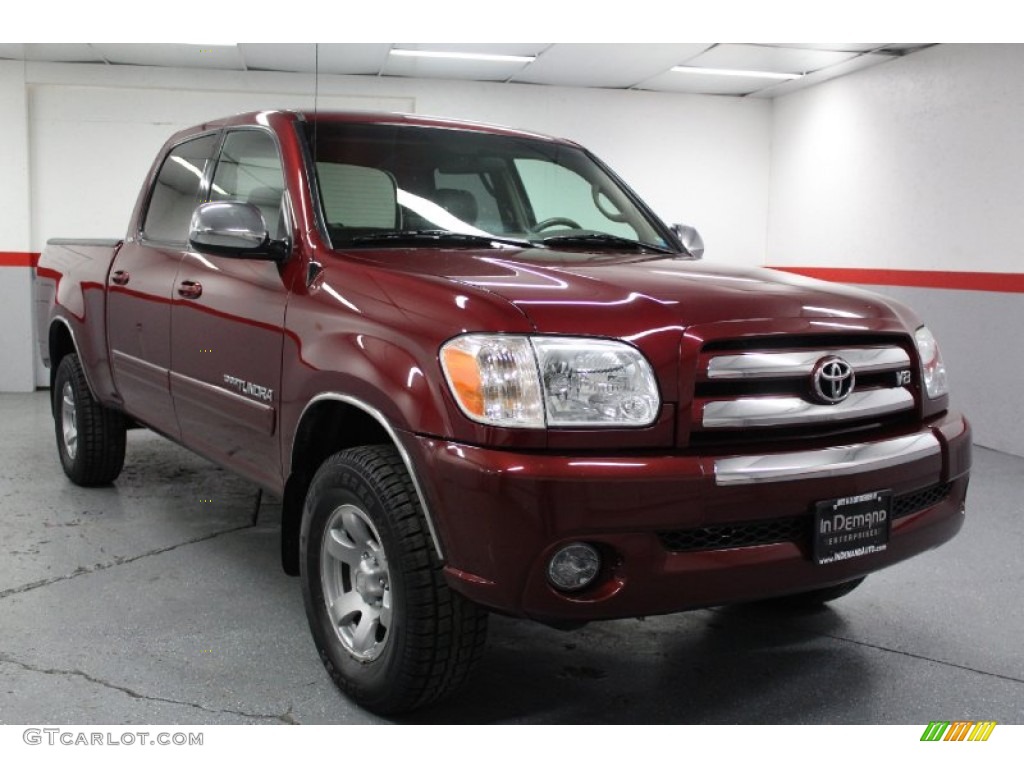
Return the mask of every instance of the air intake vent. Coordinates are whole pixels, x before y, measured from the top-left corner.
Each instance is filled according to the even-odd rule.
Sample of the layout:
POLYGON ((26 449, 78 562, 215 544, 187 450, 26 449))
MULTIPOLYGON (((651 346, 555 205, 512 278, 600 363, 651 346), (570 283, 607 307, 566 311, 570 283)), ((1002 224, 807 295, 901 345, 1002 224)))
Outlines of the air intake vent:
MULTIPOLYGON (((658 532, 657 536, 665 549, 674 552, 690 552, 720 550, 788 542, 807 548, 810 542, 812 516, 808 515, 766 520, 725 524, 691 529, 658 532)), ((952 483, 944 483, 913 492, 899 495, 893 498, 893 519, 898 519, 936 506, 947 498, 952 487, 952 483)))

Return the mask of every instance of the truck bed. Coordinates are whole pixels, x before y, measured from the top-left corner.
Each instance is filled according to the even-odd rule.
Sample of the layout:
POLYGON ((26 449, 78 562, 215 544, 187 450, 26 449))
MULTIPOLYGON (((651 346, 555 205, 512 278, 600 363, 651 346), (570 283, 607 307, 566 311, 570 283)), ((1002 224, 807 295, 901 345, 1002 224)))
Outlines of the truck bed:
POLYGON ((37 336, 41 357, 45 365, 50 367, 51 334, 56 332, 55 319, 60 320, 70 333, 72 341, 86 371, 95 396, 108 404, 115 396, 110 373, 104 328, 106 284, 112 260, 122 240, 118 238, 102 239, 61 239, 49 239, 36 267, 36 312, 37 336), (85 322, 91 316, 93 321, 85 322))

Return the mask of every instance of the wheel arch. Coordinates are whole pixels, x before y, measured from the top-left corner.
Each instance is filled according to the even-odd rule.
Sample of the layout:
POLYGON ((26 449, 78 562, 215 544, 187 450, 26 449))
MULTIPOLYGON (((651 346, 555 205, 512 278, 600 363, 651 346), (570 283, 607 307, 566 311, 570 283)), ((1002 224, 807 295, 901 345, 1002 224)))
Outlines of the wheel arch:
POLYGON ((96 391, 91 382, 88 371, 82 358, 74 332, 70 324, 65 318, 58 316, 51 319, 48 332, 49 378, 51 393, 51 407, 55 409, 53 394, 57 370, 63 358, 69 354, 74 354, 78 356, 87 387, 94 398, 96 398, 96 391))
POLYGON ((428 532, 439 559, 444 560, 440 538, 410 455, 395 429, 381 411, 357 398, 340 392, 324 392, 315 396, 306 404, 299 418, 291 446, 289 472, 285 487, 282 509, 281 552, 283 569, 290 575, 299 575, 299 539, 304 501, 312 476, 323 461, 338 451, 363 445, 383 444, 392 445, 399 455, 410 477, 426 521, 428 532))

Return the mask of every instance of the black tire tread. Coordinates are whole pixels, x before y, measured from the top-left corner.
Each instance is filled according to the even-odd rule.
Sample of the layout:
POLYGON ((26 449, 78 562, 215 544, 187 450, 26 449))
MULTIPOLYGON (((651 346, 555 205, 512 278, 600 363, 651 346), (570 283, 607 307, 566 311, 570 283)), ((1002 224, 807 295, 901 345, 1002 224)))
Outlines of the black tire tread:
POLYGON ((126 446, 126 426, 123 414, 100 404, 93 396, 89 388, 77 354, 71 353, 62 358, 55 375, 53 392, 55 429, 61 463, 68 478, 77 485, 87 487, 107 485, 117 478, 124 465, 126 446), (64 382, 70 380, 75 403, 78 434, 77 452, 74 460, 69 458, 63 448, 62 424, 60 416, 64 382))
MULTIPOLYGON (((420 628, 417 632, 408 631, 409 638, 401 664, 401 681, 384 701, 363 701, 359 690, 346 679, 321 649, 321 659, 336 685, 355 700, 381 714, 396 714, 413 710, 438 701, 462 685, 482 655, 487 633, 488 613, 449 588, 419 504, 415 488, 403 461, 393 446, 374 445, 348 449, 333 455, 323 463, 317 475, 343 468, 359 471, 378 488, 400 539, 400 566, 407 579, 407 608, 412 620, 407 624, 420 628)), ((310 491, 311 498, 319 489, 315 478, 310 491)), ((314 504, 316 499, 312 498, 306 504, 314 504)))

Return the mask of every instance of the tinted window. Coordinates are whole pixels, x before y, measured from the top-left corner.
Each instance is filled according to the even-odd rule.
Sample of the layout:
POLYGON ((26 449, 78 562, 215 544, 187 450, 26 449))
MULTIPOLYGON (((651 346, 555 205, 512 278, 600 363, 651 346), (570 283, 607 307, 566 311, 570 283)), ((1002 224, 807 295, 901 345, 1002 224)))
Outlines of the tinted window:
POLYGON ((201 180, 216 143, 216 135, 209 135, 183 143, 174 148, 165 160, 157 177, 143 225, 144 235, 149 239, 170 242, 185 242, 192 213, 197 205, 201 180))
POLYGON ((284 184, 282 166, 274 140, 268 133, 255 130, 245 130, 228 133, 219 158, 210 193, 210 199, 215 201, 230 200, 252 203, 260 209, 272 238, 280 239, 288 234, 282 207, 284 184))
POLYGON ((328 232, 334 246, 378 247, 390 233, 455 233, 478 237, 492 235, 514 238, 544 247, 549 239, 561 248, 576 246, 564 242, 567 236, 576 236, 586 248, 600 235, 624 238, 659 247, 667 246, 655 220, 633 202, 628 192, 585 152, 573 146, 529 137, 477 131, 405 125, 325 122, 319 125, 314 143, 311 124, 306 127, 310 143, 315 146, 318 188, 328 232))
MULTIPOLYGON (((637 228, 626 222, 622 211, 609 195, 608 187, 600 188, 574 170, 545 159, 517 158, 515 163, 534 214, 537 223, 555 222, 561 219, 578 224, 581 228, 629 237, 638 237, 637 228)), ((562 229, 569 227, 569 223, 553 225, 562 229)), ((552 234, 557 234, 553 226, 552 234)))

